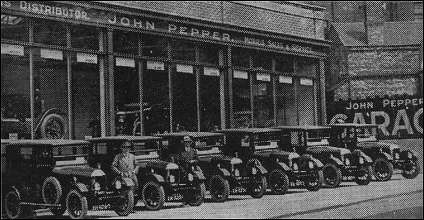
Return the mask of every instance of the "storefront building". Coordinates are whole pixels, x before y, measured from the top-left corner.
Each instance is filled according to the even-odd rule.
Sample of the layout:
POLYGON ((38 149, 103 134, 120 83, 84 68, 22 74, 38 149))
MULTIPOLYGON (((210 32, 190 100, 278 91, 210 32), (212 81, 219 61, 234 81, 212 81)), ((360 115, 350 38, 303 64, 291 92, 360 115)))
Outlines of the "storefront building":
POLYGON ((214 2, 75 2, 53 1, 46 2, 20 1, 2 1, 1 10, 1 74, 2 138, 43 138, 43 131, 39 131, 53 114, 52 129, 61 129, 66 133, 65 138, 82 139, 88 136, 106 136, 120 134, 150 134, 183 130, 206 131, 234 127, 267 127, 277 125, 320 124, 326 123, 325 102, 325 68, 324 64, 329 43, 325 38, 326 22, 321 8, 291 3, 246 3, 218 1, 214 2))

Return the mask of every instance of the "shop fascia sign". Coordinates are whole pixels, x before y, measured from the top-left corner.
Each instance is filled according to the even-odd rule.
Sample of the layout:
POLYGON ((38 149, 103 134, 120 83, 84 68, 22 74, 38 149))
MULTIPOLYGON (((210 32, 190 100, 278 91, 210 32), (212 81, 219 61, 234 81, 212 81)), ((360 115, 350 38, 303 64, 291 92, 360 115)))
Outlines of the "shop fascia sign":
POLYGON ((19 1, 1 1, 1 7, 15 10, 44 15, 101 24, 113 25, 118 26, 139 29, 154 31, 165 33, 170 33, 176 35, 215 40, 223 42, 227 42, 276 49, 288 51, 310 53, 314 51, 310 47, 284 42, 269 38, 250 36, 234 32, 230 33, 214 29, 178 23, 155 19, 148 19, 138 16, 129 16, 117 13, 91 9, 87 10, 86 8, 82 7, 51 2, 19 1))

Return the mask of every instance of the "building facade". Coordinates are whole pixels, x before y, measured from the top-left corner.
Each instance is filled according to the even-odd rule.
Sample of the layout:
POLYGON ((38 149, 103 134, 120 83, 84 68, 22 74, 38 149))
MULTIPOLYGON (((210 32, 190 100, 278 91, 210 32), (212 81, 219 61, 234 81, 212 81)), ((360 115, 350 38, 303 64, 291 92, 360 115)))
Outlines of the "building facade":
POLYGON ((88 136, 106 136, 120 134, 150 134, 182 130, 205 131, 234 127, 264 127, 276 125, 319 124, 326 121, 325 106, 325 61, 330 43, 324 35, 327 25, 322 8, 291 3, 279 4, 268 2, 187 2, 137 1, 133 2, 107 1, 77 2, 53 1, 2 1, 1 61, 2 113, 2 138, 38 138, 55 129, 64 130, 66 138, 83 139, 88 136), (47 124, 51 126, 43 130, 47 124))

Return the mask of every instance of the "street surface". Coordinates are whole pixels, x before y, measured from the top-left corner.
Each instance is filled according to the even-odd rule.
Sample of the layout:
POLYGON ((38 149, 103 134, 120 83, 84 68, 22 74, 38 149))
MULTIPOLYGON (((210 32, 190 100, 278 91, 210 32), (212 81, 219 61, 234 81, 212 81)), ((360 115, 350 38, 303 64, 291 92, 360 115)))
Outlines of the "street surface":
MULTIPOLYGON (((359 186, 352 182, 343 182, 341 187, 333 189, 328 188, 324 188, 317 192, 310 192, 300 189, 290 189, 288 194, 284 195, 266 195, 261 199, 254 199, 249 196, 239 195, 230 197, 230 201, 223 203, 211 203, 207 194, 207 201, 199 207, 182 206, 181 203, 166 203, 164 209, 157 211, 146 211, 141 201, 136 208, 136 212, 128 217, 141 219, 150 218, 180 218, 182 219, 193 218, 303 218, 418 218, 423 219, 423 175, 421 174, 415 179, 410 180, 404 179, 401 175, 395 174, 390 182, 372 182, 367 186, 359 186)), ((90 211, 88 218, 99 218, 110 219, 121 218, 112 211, 90 211)), ((50 213, 45 211, 39 211, 38 217, 48 218, 53 219, 50 213)))

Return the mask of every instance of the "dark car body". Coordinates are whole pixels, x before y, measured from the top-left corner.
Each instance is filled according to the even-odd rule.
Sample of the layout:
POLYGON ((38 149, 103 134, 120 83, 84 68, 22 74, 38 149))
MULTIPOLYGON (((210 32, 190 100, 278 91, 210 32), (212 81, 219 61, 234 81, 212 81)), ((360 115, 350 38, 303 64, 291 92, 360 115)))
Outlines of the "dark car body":
POLYGON ((244 128, 240 129, 227 129, 222 131, 226 136, 226 145, 225 150, 231 154, 235 152, 241 153, 241 157, 247 160, 254 159, 258 159, 268 172, 268 184, 273 192, 279 194, 284 194, 287 190, 289 186, 296 187, 302 186, 313 192, 320 189, 322 182, 322 168, 323 164, 318 160, 308 155, 300 155, 295 152, 286 151, 281 148, 281 131, 277 129, 267 128, 244 128))
POLYGON ((160 159, 162 141, 162 137, 146 136, 115 136, 109 137, 92 138, 88 140, 93 143, 96 150, 89 162, 93 166, 100 162, 106 173, 111 173, 110 167, 114 158, 120 151, 121 145, 125 142, 130 142, 132 145, 131 153, 135 155, 136 163, 138 167, 136 173, 140 187, 136 191, 137 197, 143 201, 148 209, 155 210, 162 208, 165 201, 181 200, 187 192, 195 191, 197 188, 196 182, 203 182, 204 178, 201 170, 188 170, 172 162, 160 159), (150 198, 156 194, 157 198, 150 198), (101 148, 102 152, 99 151, 101 148))
POLYGON ((82 218, 87 214, 87 209, 91 209, 95 206, 115 204, 116 199, 122 196, 114 190, 110 190, 105 184, 105 174, 102 170, 94 168, 88 166, 87 159, 89 148, 89 143, 85 141, 67 140, 14 140, 9 142, 6 146, 6 167, 3 173, 2 169, 2 188, 7 194, 3 197, 6 204, 14 204, 5 208, 9 218, 22 217, 23 214, 31 214, 33 207, 48 207, 55 215, 62 215, 66 208, 71 217, 82 218), (81 207, 73 207, 71 202, 77 200, 81 207), (15 203, 18 198, 19 203, 15 203))
POLYGON ((354 178, 357 183, 361 185, 367 185, 371 179, 370 167, 372 163, 372 159, 361 151, 359 150, 352 152, 349 149, 331 146, 328 140, 329 138, 330 127, 326 126, 306 126, 280 126, 277 128, 283 132, 283 137, 282 144, 285 148, 290 149, 300 154, 309 154, 318 159, 324 164, 324 182, 331 187, 337 187, 342 179, 350 179, 354 178))
POLYGON ((416 154, 411 150, 401 150, 399 146, 395 144, 379 141, 377 130, 379 125, 373 124, 360 124, 347 123, 343 124, 337 124, 331 125, 331 143, 336 146, 343 147, 353 150, 359 149, 368 155, 374 160, 373 167, 373 173, 377 180, 383 181, 390 180, 394 169, 402 170, 402 175, 406 178, 414 178, 418 175, 420 168, 416 154))

